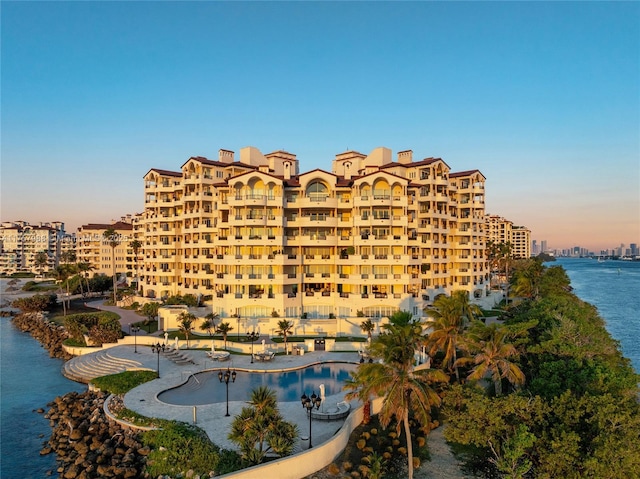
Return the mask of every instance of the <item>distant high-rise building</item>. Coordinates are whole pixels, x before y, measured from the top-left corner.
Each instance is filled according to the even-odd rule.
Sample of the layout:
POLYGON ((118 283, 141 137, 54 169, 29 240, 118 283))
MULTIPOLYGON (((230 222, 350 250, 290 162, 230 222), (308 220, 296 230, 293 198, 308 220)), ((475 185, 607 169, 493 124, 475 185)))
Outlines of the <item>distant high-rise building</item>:
POLYGON ((540 248, 542 253, 546 252, 548 251, 547 242, 546 240, 542 240, 541 243, 540 248))
POLYGON ((512 221, 497 215, 487 215, 485 218, 487 233, 487 240, 496 243, 510 243, 512 247, 512 257, 517 258, 529 258, 531 255, 531 231, 523 226, 514 226, 512 221))
POLYGON ((631 255, 635 256, 639 254, 638 245, 635 243, 631 243, 630 246, 631 251, 631 255))
POLYGON ((535 257, 536 256, 540 253, 539 248, 537 242, 537 240, 533 240, 532 243, 532 248, 531 246, 532 253, 535 257))

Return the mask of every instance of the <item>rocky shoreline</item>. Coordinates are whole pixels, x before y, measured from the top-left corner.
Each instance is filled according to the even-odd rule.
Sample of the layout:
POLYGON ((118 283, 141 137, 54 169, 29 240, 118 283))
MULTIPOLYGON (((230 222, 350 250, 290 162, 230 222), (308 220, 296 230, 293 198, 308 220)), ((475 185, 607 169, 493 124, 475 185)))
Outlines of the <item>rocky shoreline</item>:
POLYGON ((140 442, 138 433, 124 428, 109 419, 104 412, 103 406, 108 394, 100 392, 88 391, 83 393, 72 392, 57 398, 46 406, 51 407, 45 416, 50 422, 52 429, 52 435, 41 451, 41 455, 56 453, 58 462, 57 472, 60 478, 70 479, 117 478, 146 478, 150 477, 144 471, 150 449, 140 442))
POLYGON ((43 312, 36 312, 32 313, 25 313, 19 314, 11 320, 17 328, 23 332, 28 332, 48 350, 50 357, 67 360, 72 357, 63 349, 62 344, 69 336, 64 327, 52 322, 48 320, 43 312))
MULTIPOLYGON (((140 442, 138 433, 124 428, 106 416, 103 407, 108 394, 97 391, 87 391, 82 393, 72 392, 58 397, 47 405, 50 409, 45 415, 52 429, 52 433, 39 455, 56 454, 58 466, 56 471, 48 471, 49 476, 57 472, 59 478, 69 479, 118 478, 149 478, 145 472, 146 458, 150 450, 140 442)), ((50 357, 67 360, 72 357, 63 349, 62 344, 69 336, 64 327, 48 320, 44 311, 17 314, 11 321, 21 332, 29 332, 49 353, 50 357)), ((36 412, 45 413, 42 408, 36 412)))

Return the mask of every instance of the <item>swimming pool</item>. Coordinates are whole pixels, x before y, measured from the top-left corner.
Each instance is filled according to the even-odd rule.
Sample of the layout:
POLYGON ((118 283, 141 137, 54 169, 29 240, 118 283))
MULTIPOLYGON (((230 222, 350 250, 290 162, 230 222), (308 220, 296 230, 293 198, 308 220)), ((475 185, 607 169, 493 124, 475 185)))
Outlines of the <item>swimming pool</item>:
MULTIPOLYGON (((238 371, 235 383, 229 383, 229 401, 249 401, 252 390, 260 386, 267 386, 275 391, 278 401, 285 402, 298 401, 303 393, 320 392, 319 385, 324 384, 326 397, 339 393, 342 389, 351 372, 357 368, 357 364, 345 363, 327 363, 285 372, 269 372, 253 373, 238 371)), ((218 380, 218 370, 198 373, 190 377, 186 383, 158 394, 158 399, 166 404, 192 406, 226 402, 226 385, 218 380)))

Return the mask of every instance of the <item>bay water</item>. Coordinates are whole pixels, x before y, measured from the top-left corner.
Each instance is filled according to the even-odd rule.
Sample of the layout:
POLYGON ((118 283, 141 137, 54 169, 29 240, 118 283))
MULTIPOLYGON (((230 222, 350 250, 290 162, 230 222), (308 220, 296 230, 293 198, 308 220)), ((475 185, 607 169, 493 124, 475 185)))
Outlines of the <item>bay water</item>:
POLYGON ((562 265, 570 279, 573 292, 581 299, 597 307, 599 313, 606 323, 606 328, 613 338, 619 341, 622 352, 625 357, 629 358, 636 372, 640 373, 640 261, 605 260, 601 262, 595 259, 583 258, 560 258, 555 262, 546 264, 550 266, 562 265))
MULTIPOLYGON (((55 454, 40 456, 40 451, 52 432, 49 423, 42 413, 35 412, 40 408, 48 410, 47 404, 57 397, 72 391, 86 391, 86 386, 66 379, 61 373, 62 360, 50 358, 49 353, 28 333, 21 332, 11 323, 10 318, 2 317, 0 321, 0 478, 39 479, 46 478, 48 471, 53 471, 53 477, 57 477, 55 454)), ((2 301, 15 299, 16 296, 6 294, 7 279, 2 279, 2 301)))
MULTIPOLYGON (((55 454, 40 457, 39 453, 51 432, 48 420, 35 411, 39 408, 48 409, 46 405, 56 397, 71 391, 85 391, 87 386, 66 379, 61 375, 62 360, 50 358, 48 352, 27 333, 23 333, 16 329, 8 318, 0 318, 0 478, 38 479, 46 477, 49 470, 56 477, 55 454)), ((562 265, 569 276, 575 295, 596 306, 611 335, 620 342, 622 353, 630 360, 636 371, 640 373, 640 262, 610 260, 602 262, 592 259, 560 258, 555 262, 548 265, 562 265)), ((1 280, 4 292, 7 280, 1 280)))

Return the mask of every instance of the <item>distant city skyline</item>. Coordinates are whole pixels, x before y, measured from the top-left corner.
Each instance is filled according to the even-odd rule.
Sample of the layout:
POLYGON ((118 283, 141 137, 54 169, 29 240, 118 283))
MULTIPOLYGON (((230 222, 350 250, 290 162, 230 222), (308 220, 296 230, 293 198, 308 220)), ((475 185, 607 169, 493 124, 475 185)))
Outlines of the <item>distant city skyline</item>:
POLYGON ((546 240, 549 248, 566 249, 579 245, 594 251, 640 242, 640 27, 638 2, 359 2, 355 3, 133 2, 2 2, 2 70, 1 221, 63 221, 70 232, 83 224, 109 221, 143 209, 143 175, 152 167, 171 169, 192 156, 216 157, 218 148, 237 150, 250 144, 265 152, 283 149, 299 155, 301 171, 330 168, 334 155, 350 148, 367 154, 380 145, 396 151, 412 149, 416 158, 440 157, 456 171, 478 168, 487 178, 486 210, 530 229, 532 239, 546 240))

